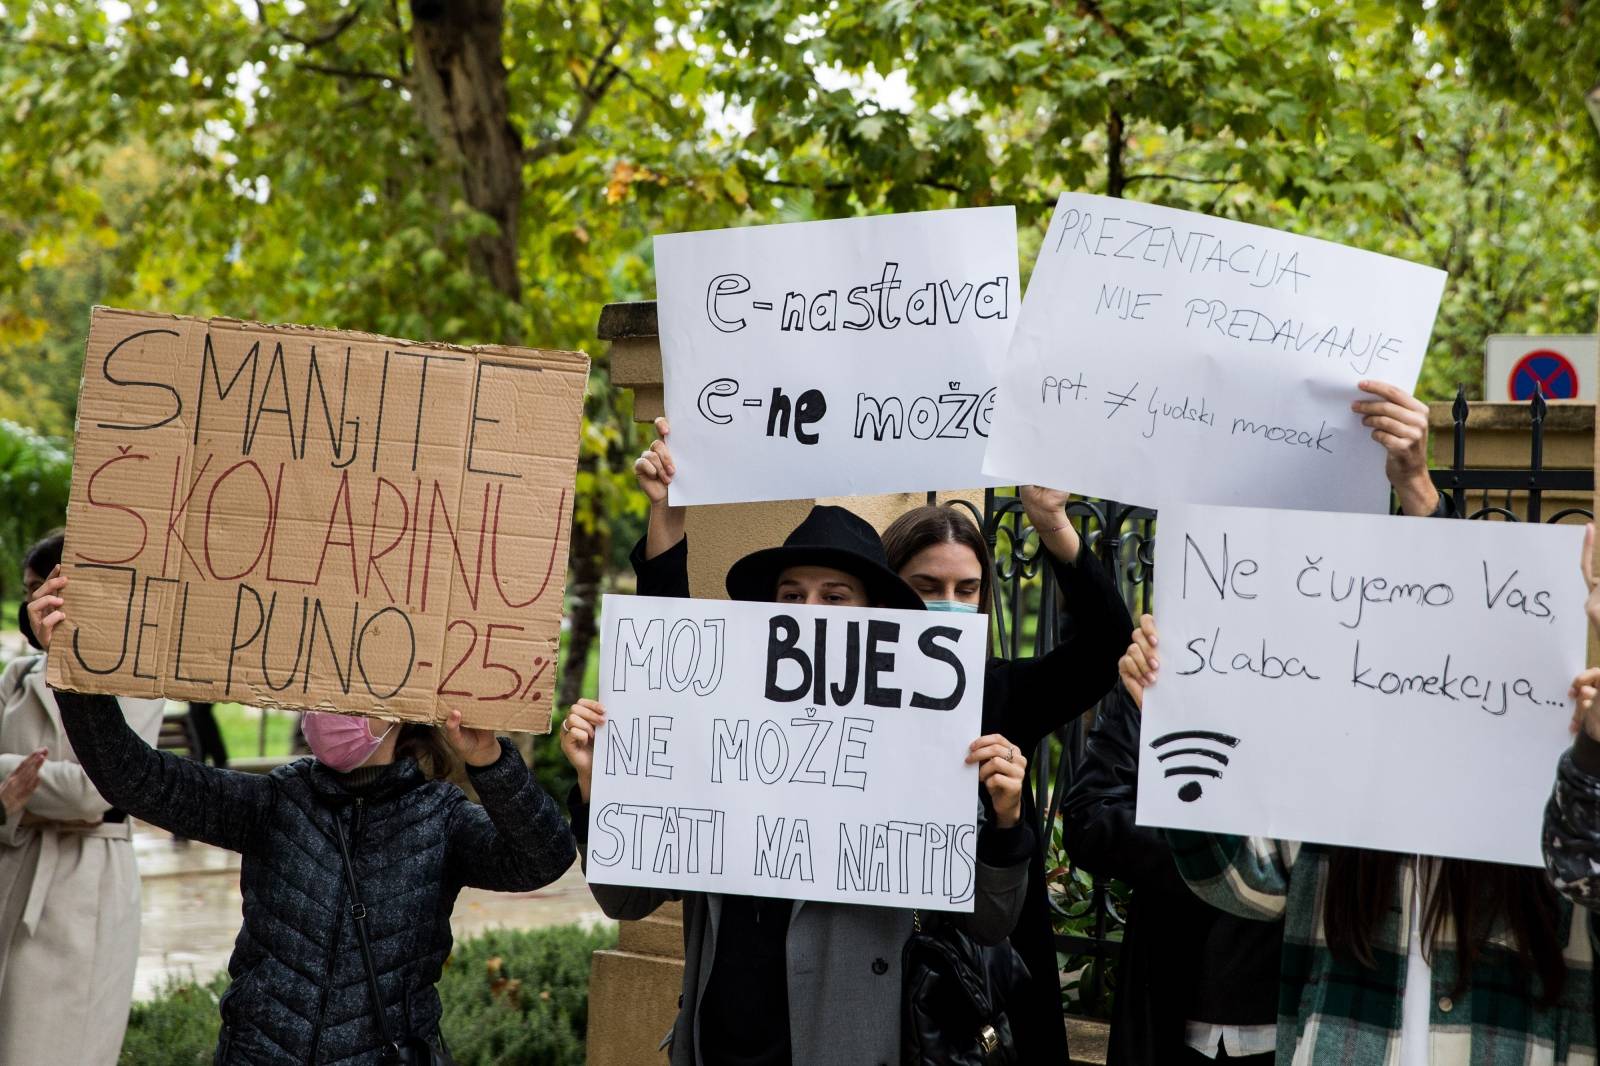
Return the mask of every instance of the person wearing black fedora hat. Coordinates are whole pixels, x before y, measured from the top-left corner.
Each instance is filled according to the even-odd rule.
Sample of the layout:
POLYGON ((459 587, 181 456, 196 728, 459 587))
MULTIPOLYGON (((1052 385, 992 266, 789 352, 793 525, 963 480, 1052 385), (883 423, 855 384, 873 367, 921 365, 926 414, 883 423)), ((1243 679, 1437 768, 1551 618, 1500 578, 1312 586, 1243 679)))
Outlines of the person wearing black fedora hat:
MULTIPOLYGON (((809 902, 595 884, 590 889, 603 911, 615 919, 642 919, 668 900, 683 900, 686 967, 679 1015, 669 1036, 671 1066, 887 1066, 901 1059, 902 951, 914 931, 913 912, 883 907, 809 902)), ((728 595, 741 601, 923 610, 923 599, 888 566, 881 540, 870 524, 843 507, 818 506, 776 547, 755 551, 736 562, 725 577, 728 595)), ((1035 839, 1031 824, 1021 817, 1026 758, 1003 734, 985 734, 959 756, 980 769, 974 912, 955 919, 976 942, 995 945, 1009 936, 1021 911, 1035 839)), ((664 485, 652 484, 641 458, 640 480, 653 501, 651 529, 633 553, 641 595, 688 597, 687 543, 682 534, 681 511, 666 517, 664 485)), ((584 854, 595 737, 605 724, 604 707, 584 699, 573 706, 562 724, 562 749, 579 776, 568 802, 573 828, 584 854)))
POLYGON ((750 601, 796 601, 804 585, 792 571, 838 571, 858 582, 866 603, 876 606, 920 610, 925 606, 919 595, 889 567, 881 539, 869 523, 843 507, 819 505, 790 533, 781 546, 755 551, 738 560, 727 573, 726 587, 731 599, 750 601))

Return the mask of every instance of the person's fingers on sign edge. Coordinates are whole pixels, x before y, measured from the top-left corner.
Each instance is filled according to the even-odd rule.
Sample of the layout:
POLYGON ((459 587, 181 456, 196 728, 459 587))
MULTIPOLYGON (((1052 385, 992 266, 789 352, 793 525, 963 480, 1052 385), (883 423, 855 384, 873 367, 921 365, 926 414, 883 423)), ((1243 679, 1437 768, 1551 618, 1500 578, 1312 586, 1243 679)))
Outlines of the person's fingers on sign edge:
POLYGON ((1358 389, 1372 395, 1380 397, 1381 401, 1354 401, 1352 408, 1359 411, 1366 407, 1379 405, 1384 401, 1406 410, 1425 413, 1428 407, 1412 394, 1391 383, 1375 379, 1366 379, 1357 383, 1358 389))
POLYGON ((659 439, 651 444, 650 449, 658 458, 661 464, 665 478, 669 481, 675 473, 675 462, 672 456, 670 448, 665 441, 659 439))
POLYGON ((989 756, 979 755, 982 749, 991 748, 997 751, 1005 751, 1013 747, 1007 738, 1000 733, 982 735, 970 743, 968 755, 966 761, 971 764, 989 756))

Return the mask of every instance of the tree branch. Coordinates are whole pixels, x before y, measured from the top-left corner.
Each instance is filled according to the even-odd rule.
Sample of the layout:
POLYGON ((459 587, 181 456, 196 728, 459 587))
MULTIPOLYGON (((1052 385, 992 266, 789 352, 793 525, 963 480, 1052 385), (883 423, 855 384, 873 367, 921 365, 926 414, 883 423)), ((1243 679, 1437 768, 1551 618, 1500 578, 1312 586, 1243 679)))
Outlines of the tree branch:
MULTIPOLYGON (((285 29, 276 30, 284 38, 309 50, 325 46, 336 40, 352 26, 362 13, 362 4, 356 3, 347 14, 333 23, 324 31, 311 37, 302 37, 292 33, 285 29)), ((257 4, 258 12, 262 5, 257 4)))
POLYGON ((405 77, 410 77, 410 66, 408 62, 406 50, 406 41, 408 36, 405 30, 399 9, 398 0, 390 0, 390 9, 391 19, 397 34, 397 58, 401 72, 405 77))
POLYGON ((1148 172, 1144 172, 1124 176, 1123 182, 1124 186, 1130 185, 1142 180, 1154 180, 1198 184, 1214 184, 1229 185, 1237 183, 1242 179, 1238 176, 1216 178, 1148 172))
POLYGON ((406 78, 400 75, 388 72, 374 71, 361 68, 342 68, 298 59, 291 64, 299 69, 334 77, 359 80, 371 80, 401 84, 406 83, 406 78))
POLYGON ((626 21, 620 22, 591 64, 588 75, 584 78, 573 77, 582 101, 566 133, 542 139, 526 152, 524 162, 531 164, 570 150, 589 123, 598 105, 623 72, 621 66, 606 57, 620 44, 626 30, 626 21), (599 74, 602 67, 607 68, 604 74, 599 74))

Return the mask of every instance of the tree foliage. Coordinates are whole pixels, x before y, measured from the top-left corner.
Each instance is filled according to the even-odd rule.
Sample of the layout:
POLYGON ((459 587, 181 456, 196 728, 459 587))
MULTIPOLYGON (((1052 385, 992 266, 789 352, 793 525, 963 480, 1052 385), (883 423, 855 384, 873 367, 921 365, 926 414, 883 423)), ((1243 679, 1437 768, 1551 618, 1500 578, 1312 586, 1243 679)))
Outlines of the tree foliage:
POLYGON ((678 229, 962 205, 1016 204, 1026 268, 1057 194, 1070 188, 1146 199, 1301 231, 1441 266, 1452 272, 1422 390, 1442 399, 1459 379, 1475 385, 1486 332, 1589 329, 1599 265, 1588 233, 1596 220, 1595 139, 1578 102, 1600 56, 1589 0, 1535 0, 1517 5, 1329 0, 845 0, 820 7, 797 0, 730 0, 706 7, 681 0, 148 0, 135 8, 92 0, 0 5, 0 345, 0 414, 52 434, 68 433, 89 302, 340 326, 446 341, 497 341, 585 349, 595 358, 574 513, 573 616, 583 620, 643 514, 628 467, 640 443, 592 333, 604 302, 651 295, 650 234, 678 229))
POLYGON ((20 589, 20 557, 32 543, 59 523, 65 514, 71 474, 71 456, 60 443, 8 420, 0 419, 0 595, 16 595, 20 589))

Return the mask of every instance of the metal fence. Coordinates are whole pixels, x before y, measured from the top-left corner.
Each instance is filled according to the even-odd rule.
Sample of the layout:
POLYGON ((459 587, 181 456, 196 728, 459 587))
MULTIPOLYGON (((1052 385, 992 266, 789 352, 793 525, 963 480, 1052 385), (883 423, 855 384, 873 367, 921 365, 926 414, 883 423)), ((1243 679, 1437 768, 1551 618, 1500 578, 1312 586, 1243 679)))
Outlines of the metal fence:
MULTIPOLYGON (((1548 470, 1544 465, 1546 402, 1537 394, 1529 403, 1530 456, 1525 468, 1469 468, 1466 444, 1469 403, 1460 389, 1453 405, 1451 466, 1430 471, 1435 485, 1450 499, 1452 514, 1470 519, 1545 522, 1592 519, 1592 510, 1568 506, 1544 517, 1544 493, 1588 493, 1594 490, 1594 470, 1548 470)), ((1052 574, 1041 558, 1042 550, 1017 497, 988 490, 983 513, 959 501, 981 525, 995 559, 993 622, 996 654, 1009 658, 1043 655, 1056 645, 1059 629, 1052 574)), ((1115 577, 1134 617, 1150 609, 1155 541, 1155 511, 1107 500, 1076 500, 1067 506, 1085 545, 1115 577)), ((1111 886, 1097 882, 1085 890, 1051 894, 1058 923, 1074 925, 1078 931, 1057 934, 1057 949, 1070 957, 1069 967, 1083 974, 1074 1008, 1079 1014, 1104 1015, 1106 1000, 1105 973, 1114 960, 1124 916, 1111 886)), ((1050 842, 1062 801, 1082 757, 1089 717, 1080 715, 1061 729, 1032 755, 1040 838, 1050 842)), ((1066 841, 1065 885, 1082 886, 1070 864, 1070 843, 1066 841)))

